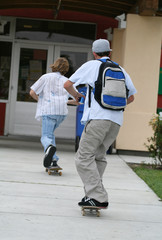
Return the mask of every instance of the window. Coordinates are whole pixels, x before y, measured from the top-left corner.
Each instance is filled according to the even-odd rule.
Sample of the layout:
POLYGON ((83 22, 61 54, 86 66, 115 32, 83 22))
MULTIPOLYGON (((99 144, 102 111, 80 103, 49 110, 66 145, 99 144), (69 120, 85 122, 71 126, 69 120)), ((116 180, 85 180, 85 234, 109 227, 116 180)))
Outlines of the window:
POLYGON ((41 76, 42 75, 46 73, 47 57, 47 50, 37 49, 21 48, 20 55, 19 75, 18 83, 17 100, 17 101, 21 101, 28 102, 35 101, 30 97, 29 93, 31 85, 33 85, 41 76))
POLYGON ((60 57, 64 57, 68 60, 69 64, 69 69, 68 73, 66 73, 65 77, 70 77, 81 65, 87 61, 87 53, 85 52, 81 52, 77 51, 79 52, 67 51, 61 51, 60 56, 60 57))
POLYGON ((65 43, 76 43, 87 44, 91 44, 94 39, 95 41, 96 29, 96 24, 80 23, 67 22, 59 21, 48 21, 24 19, 17 19, 16 22, 16 38, 19 39, 30 40, 43 41, 65 43))

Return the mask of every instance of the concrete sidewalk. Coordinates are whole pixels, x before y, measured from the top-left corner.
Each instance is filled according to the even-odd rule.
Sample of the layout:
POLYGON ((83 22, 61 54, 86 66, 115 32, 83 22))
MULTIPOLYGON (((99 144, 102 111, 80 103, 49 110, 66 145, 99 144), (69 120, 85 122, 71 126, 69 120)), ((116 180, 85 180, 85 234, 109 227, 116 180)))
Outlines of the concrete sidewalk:
POLYGON ((45 239, 66 240, 107 240, 105 239, 114 240, 162 240, 162 203, 152 191, 128 166, 125 162, 146 162, 151 160, 149 158, 119 155, 107 155, 108 165, 104 175, 104 184, 109 194, 109 199, 110 205, 108 209, 101 211, 101 217, 90 215, 82 216, 81 211, 77 204, 84 195, 82 183, 76 171, 74 160, 74 146, 66 144, 58 146, 58 154, 60 158, 59 164, 63 167, 63 176, 48 175, 42 166, 43 153, 42 148, 39 142, 8 140, 2 137, 0 140, 0 234, 0 240, 47 240, 45 239))

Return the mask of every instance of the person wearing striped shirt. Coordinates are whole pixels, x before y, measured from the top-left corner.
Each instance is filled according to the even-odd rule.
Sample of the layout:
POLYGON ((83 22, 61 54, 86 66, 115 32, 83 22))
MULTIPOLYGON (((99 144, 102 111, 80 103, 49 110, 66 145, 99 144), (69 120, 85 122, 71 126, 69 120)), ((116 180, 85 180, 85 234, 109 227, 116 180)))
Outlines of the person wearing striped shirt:
POLYGON ((51 65, 52 73, 47 73, 41 76, 31 87, 30 96, 37 101, 37 106, 35 118, 38 120, 42 120, 42 129, 41 142, 44 148, 45 155, 44 157, 43 164, 45 168, 52 167, 60 168, 57 163, 59 159, 56 153, 56 145, 54 132, 60 125, 64 120, 67 116, 68 112, 67 104, 74 104, 79 105, 75 100, 68 100, 69 96, 68 92, 64 88, 63 86, 67 79, 64 75, 68 72, 69 68, 69 61, 65 58, 59 58, 51 65))

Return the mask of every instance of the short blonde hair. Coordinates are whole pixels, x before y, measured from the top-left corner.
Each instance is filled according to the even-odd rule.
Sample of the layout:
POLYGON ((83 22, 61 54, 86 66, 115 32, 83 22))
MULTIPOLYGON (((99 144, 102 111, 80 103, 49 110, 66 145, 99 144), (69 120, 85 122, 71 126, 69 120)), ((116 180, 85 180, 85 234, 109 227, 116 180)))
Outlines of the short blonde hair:
POLYGON ((63 75, 64 75, 68 72, 69 68, 69 63, 67 59, 62 57, 58 58, 52 65, 49 66, 52 68, 52 72, 59 72, 63 75))

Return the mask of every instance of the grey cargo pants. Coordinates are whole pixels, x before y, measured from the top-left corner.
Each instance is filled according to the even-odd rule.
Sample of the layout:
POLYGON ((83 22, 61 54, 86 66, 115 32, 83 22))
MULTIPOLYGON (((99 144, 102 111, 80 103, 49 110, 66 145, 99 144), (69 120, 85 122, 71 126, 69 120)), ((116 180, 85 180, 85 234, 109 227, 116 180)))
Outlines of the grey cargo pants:
POLYGON ((106 157, 106 152, 111 145, 115 140, 119 131, 120 127, 119 125, 111 121, 107 120, 90 120, 86 125, 82 134, 75 160, 78 173, 80 176, 84 185, 85 196, 92 198, 100 202, 108 202, 108 195, 103 185, 102 181, 102 177, 105 170, 107 164, 106 157))

